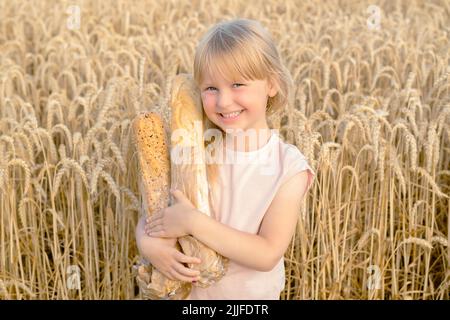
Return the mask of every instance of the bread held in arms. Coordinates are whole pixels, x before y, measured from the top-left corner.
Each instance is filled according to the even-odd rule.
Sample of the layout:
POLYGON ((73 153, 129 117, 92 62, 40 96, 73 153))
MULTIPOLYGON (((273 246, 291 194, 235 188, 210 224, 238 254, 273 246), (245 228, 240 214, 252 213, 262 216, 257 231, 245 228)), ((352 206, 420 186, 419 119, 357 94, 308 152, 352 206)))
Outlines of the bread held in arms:
MULTIPOLYGON (((170 175, 170 166, 169 153, 166 135, 163 122, 160 116, 155 113, 145 113, 137 116, 133 122, 133 137, 139 161, 140 174, 139 181, 139 188, 143 199, 141 212, 149 216, 168 206, 169 205, 170 175)), ((187 282, 183 282, 169 279, 158 270, 143 260, 135 268, 137 271, 136 279, 139 286, 142 298, 154 300, 167 299, 174 300, 185 299, 191 291, 191 284, 187 282)), ((177 250, 181 249, 177 242, 177 250)))
MULTIPOLYGON (((211 217, 209 201, 209 192, 207 176, 203 135, 203 110, 199 90, 190 74, 178 74, 173 81, 170 100, 171 118, 171 188, 181 190, 198 210, 211 217)), ((201 264, 189 264, 190 268, 200 270, 200 279, 193 286, 206 287, 220 280, 226 272, 228 265, 228 259, 220 255, 210 248, 191 236, 185 236, 178 239, 184 253, 189 256, 199 257, 201 264)))

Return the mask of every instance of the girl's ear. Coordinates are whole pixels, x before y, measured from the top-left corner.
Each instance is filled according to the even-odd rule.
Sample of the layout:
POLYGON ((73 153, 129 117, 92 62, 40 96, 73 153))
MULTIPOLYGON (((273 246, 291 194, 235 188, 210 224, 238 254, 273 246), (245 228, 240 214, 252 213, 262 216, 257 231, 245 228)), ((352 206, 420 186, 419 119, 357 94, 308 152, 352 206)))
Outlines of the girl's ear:
POLYGON ((269 78, 268 81, 268 93, 269 97, 274 97, 278 92, 278 86, 276 80, 272 78, 269 78))

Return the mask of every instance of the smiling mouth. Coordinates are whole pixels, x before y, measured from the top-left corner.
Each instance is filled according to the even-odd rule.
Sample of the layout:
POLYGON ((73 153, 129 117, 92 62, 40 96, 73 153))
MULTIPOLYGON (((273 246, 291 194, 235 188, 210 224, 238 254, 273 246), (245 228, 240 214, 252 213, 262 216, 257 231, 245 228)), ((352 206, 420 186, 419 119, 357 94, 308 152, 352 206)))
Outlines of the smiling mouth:
POLYGON ((235 118, 241 114, 244 110, 240 110, 240 111, 230 113, 222 114, 224 113, 219 113, 222 118, 226 119, 230 119, 235 118))

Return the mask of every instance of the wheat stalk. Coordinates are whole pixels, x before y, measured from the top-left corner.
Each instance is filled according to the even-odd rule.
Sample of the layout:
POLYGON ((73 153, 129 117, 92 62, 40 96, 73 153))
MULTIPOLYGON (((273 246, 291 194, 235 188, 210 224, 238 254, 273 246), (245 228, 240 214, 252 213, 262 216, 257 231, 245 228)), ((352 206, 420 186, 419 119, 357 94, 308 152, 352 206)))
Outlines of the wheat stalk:
POLYGON ((24 182, 25 187, 23 193, 25 196, 30 188, 31 184, 30 180, 31 178, 31 171, 29 165, 23 160, 18 158, 14 158, 8 162, 6 166, 6 171, 8 172, 9 171, 9 167, 18 166, 22 168, 25 174, 25 184, 24 182))
POLYGON ((427 240, 415 237, 409 237, 400 242, 400 243, 397 248, 403 245, 408 244, 415 244, 423 248, 431 250, 433 248, 432 244, 428 241, 427 240))

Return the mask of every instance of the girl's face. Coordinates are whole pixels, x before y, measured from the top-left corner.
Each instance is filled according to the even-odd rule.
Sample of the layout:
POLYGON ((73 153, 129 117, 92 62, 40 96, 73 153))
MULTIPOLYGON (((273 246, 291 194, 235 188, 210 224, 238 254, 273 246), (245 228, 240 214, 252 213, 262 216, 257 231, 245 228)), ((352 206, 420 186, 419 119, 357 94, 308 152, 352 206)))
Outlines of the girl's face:
POLYGON ((205 75, 203 81, 200 85, 201 95, 204 110, 208 118, 215 124, 223 130, 230 129, 241 129, 245 131, 249 129, 268 129, 266 118, 266 108, 268 97, 273 97, 277 92, 275 87, 269 80, 240 80, 233 82, 229 82, 219 74, 212 75, 205 75))

